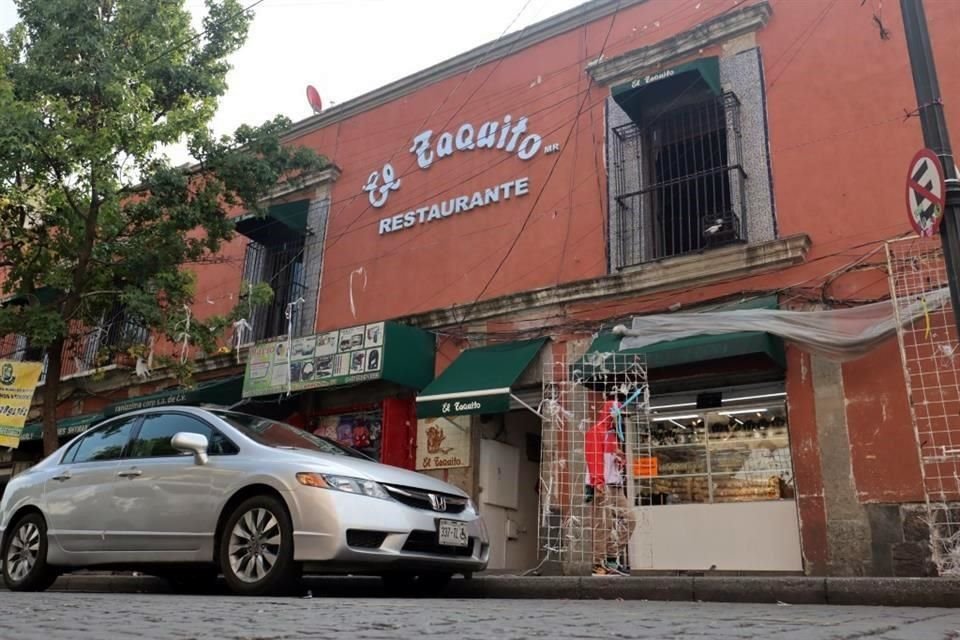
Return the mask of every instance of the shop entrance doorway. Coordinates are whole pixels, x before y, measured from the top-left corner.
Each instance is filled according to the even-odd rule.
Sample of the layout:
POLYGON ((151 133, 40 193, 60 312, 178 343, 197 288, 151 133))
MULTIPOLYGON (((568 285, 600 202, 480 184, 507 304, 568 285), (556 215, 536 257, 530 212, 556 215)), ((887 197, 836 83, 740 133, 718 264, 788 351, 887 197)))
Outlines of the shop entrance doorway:
POLYGON ((540 446, 542 427, 540 417, 525 408, 479 419, 482 433, 479 461, 479 508, 489 530, 491 549, 489 571, 518 572, 533 568, 538 564, 537 523, 540 446))

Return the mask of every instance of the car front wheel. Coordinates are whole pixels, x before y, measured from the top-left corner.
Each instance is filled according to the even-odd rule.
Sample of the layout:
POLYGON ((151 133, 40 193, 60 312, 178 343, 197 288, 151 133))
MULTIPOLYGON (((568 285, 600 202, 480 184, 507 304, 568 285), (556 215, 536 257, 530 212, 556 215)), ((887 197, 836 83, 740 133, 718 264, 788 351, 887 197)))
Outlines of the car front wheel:
POLYGON ((50 587, 58 577, 57 572, 47 565, 47 534, 45 519, 39 513, 30 513, 17 520, 4 542, 2 551, 3 563, 3 578, 6 585, 11 591, 43 591, 50 587))
POLYGON ((236 593, 244 595, 265 595, 287 593, 294 587, 299 578, 299 569, 293 559, 293 529, 290 517, 283 503, 275 497, 265 495, 249 498, 236 507, 226 521, 221 537, 219 554, 220 566, 227 586, 236 593))

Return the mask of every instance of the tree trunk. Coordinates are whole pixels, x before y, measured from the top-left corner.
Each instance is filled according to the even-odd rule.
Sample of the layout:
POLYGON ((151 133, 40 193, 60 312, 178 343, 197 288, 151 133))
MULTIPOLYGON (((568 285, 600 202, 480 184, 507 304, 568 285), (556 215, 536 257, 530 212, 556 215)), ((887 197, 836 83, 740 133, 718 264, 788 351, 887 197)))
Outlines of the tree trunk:
POLYGON ((59 441, 56 424, 56 414, 59 403, 59 391, 61 372, 63 347, 65 342, 63 338, 59 338, 47 349, 48 359, 46 378, 43 390, 43 449, 45 457, 53 453, 59 446, 59 441))

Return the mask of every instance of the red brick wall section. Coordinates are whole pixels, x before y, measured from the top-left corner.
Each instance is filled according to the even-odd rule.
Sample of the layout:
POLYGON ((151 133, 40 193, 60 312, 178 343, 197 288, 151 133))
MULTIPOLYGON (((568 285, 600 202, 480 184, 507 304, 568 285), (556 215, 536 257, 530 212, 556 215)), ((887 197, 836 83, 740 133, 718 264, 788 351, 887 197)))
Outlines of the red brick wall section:
POLYGON ((896 338, 891 338, 881 347, 864 357, 843 365, 843 382, 846 400, 847 423, 856 488, 860 502, 884 502, 888 503, 922 501, 921 477, 915 437, 909 410, 905 382, 900 364, 901 356, 896 338), (882 377, 874 374, 879 370, 886 371, 882 377))
POLYGON ((819 446, 811 371, 810 356, 793 347, 788 347, 786 384, 791 450, 794 469, 802 551, 806 574, 811 575, 825 575, 827 562, 827 532, 819 446))

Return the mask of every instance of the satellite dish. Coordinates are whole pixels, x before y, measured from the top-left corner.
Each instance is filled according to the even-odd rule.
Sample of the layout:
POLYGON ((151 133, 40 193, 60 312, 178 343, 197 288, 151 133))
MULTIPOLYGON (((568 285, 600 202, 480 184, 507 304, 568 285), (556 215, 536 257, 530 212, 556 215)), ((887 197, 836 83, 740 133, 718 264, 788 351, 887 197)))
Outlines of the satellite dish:
POLYGON ((322 101, 319 93, 315 87, 311 85, 308 85, 306 91, 308 101, 315 114, 322 112, 322 101))

